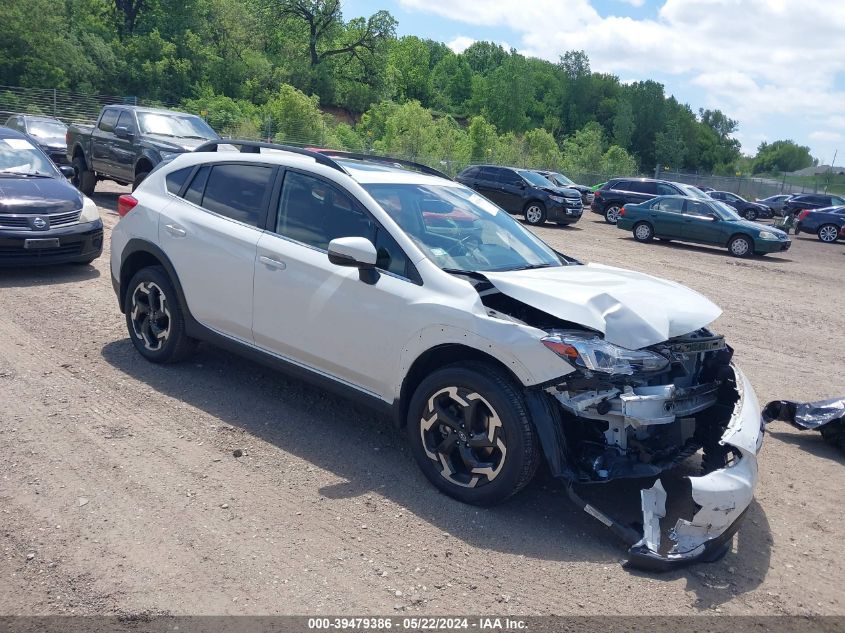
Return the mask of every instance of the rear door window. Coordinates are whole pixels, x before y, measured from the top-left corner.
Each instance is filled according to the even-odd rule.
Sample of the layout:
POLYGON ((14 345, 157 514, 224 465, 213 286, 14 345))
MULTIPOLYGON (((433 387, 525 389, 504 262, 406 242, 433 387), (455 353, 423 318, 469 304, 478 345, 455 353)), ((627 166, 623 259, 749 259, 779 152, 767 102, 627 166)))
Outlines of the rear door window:
POLYGON ((662 183, 642 183, 648 185, 655 185, 656 189, 656 193, 659 195, 677 195, 682 192, 680 192, 673 186, 662 183))
POLYGON ((654 202, 651 207, 653 210, 672 213, 683 213, 683 200, 679 198, 661 198, 654 202))
POLYGON ((511 185, 517 185, 523 182, 522 178, 518 174, 512 170, 503 168, 499 170, 498 179, 500 183, 511 185))
POLYGON ((272 184, 275 168, 269 166, 246 164, 217 164, 212 167, 202 200, 201 206, 208 210, 236 221, 257 227, 267 205, 272 184))
POLYGON ((481 180, 492 181, 497 181, 497 175, 500 169, 495 167, 483 167, 480 172, 479 177, 481 180))

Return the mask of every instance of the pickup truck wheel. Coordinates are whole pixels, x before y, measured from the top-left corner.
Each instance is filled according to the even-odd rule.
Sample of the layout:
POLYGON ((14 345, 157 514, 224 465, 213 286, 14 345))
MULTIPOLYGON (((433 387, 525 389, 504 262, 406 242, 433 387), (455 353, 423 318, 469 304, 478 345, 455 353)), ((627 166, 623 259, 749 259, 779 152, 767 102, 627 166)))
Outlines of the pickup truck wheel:
POLYGON ((448 366, 436 371, 423 380, 413 395, 409 408, 407 430, 413 455, 428 480, 442 492, 462 502, 478 505, 491 505, 504 501, 528 484, 536 472, 540 459, 539 445, 520 387, 500 369, 484 363, 466 362, 448 366))
POLYGON ((617 223, 621 209, 621 207, 617 204, 613 203, 606 208, 604 213, 606 222, 613 225, 617 223))
POLYGON ((134 192, 144 179, 149 175, 150 171, 138 172, 132 184, 132 191, 134 192))
POLYGON ((80 190, 84 195, 90 195, 94 193, 96 182, 96 177, 93 171, 88 170, 86 162, 80 155, 74 158, 72 163, 74 174, 71 179, 72 184, 80 190))
POLYGON ((128 285, 125 306, 125 315, 130 338, 136 349, 144 358, 155 363, 170 363, 184 360, 196 350, 196 341, 185 334, 185 323, 177 293, 164 268, 160 266, 152 266, 141 269, 133 276, 128 285))

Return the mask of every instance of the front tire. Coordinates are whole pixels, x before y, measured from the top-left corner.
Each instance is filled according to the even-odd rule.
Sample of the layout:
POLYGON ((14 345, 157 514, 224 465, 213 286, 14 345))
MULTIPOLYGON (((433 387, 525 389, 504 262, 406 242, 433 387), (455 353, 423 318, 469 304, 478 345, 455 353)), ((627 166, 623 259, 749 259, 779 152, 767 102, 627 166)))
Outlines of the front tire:
POLYGON ((532 226, 538 226, 544 224, 546 221, 546 211, 545 207, 541 202, 535 201, 531 201, 524 207, 524 216, 526 223, 532 226))
POLYGON ((757 219, 758 215, 757 216, 757 211, 754 209, 747 209, 745 213, 745 218, 750 221, 753 221, 757 219))
POLYGON ((748 257, 753 254, 753 244, 749 238, 743 235, 738 235, 731 239, 728 245, 728 249, 733 256, 741 258, 748 257))
POLYGON ((838 226, 831 224, 827 224, 820 227, 817 232, 818 239, 825 243, 833 243, 837 241, 840 232, 838 226))
POLYGON ((125 315, 130 338, 137 351, 149 361, 160 364, 178 362, 190 356, 196 350, 196 341, 185 334, 185 323, 176 290, 165 270, 160 265, 140 269, 132 278, 127 287, 125 305, 125 315))
POLYGON ((74 170, 74 174, 71 179, 71 183, 81 191, 85 195, 89 196, 93 194, 96 186, 96 176, 93 171, 88 170, 87 165, 83 157, 78 156, 73 159, 72 165, 74 170))
POLYGON ((477 505, 490 505, 502 502, 525 487, 534 476, 540 461, 539 445, 521 389, 505 372, 485 363, 467 362, 444 367, 428 376, 417 388, 410 403, 407 421, 407 431, 413 455, 428 480, 442 492, 462 502, 477 505))
POLYGON ((633 235, 636 241, 646 243, 652 241, 654 234, 654 228, 647 222, 639 222, 633 228, 633 235))
POLYGON ((135 178, 132 185, 132 191, 134 192, 143 181, 149 174, 149 171, 144 171, 136 174, 135 178))
POLYGON ((605 221, 609 224, 614 225, 617 223, 621 209, 621 207, 615 203, 608 206, 605 210, 604 217, 605 215, 605 221))

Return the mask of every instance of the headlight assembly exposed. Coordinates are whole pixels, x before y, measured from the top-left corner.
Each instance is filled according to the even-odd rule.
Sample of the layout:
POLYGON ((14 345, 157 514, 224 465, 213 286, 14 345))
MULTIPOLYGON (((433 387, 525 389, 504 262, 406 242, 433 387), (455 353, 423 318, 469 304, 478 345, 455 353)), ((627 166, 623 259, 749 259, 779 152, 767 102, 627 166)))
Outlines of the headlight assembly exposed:
POLYGON ((561 196, 549 195, 549 199, 557 203, 564 203, 565 199, 561 196))
POLYGON ((546 347, 574 365, 597 372, 619 375, 631 375, 635 373, 652 372, 663 370, 670 364, 668 359, 653 352, 642 350, 630 350, 611 344, 595 334, 581 331, 553 331, 541 341, 546 347))
POLYGON ((761 231, 758 235, 759 239, 766 240, 778 240, 778 236, 776 234, 769 231, 761 231))
POLYGON ((86 196, 82 196, 84 200, 79 222, 84 223, 94 222, 100 218, 99 210, 95 203, 91 199, 86 196))

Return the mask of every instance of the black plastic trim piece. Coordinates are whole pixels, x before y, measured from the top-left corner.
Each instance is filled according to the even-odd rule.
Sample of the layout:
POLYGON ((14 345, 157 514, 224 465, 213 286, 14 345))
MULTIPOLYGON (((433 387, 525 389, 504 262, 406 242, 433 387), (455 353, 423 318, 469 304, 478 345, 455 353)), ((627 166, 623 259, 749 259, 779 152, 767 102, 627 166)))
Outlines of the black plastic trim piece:
POLYGON ((204 143, 193 150, 195 152, 217 152, 220 145, 231 145, 240 147, 240 153, 260 153, 260 148, 272 149, 305 156, 312 158, 318 163, 336 170, 348 175, 344 168, 325 154, 302 148, 287 145, 256 141, 232 139, 220 139, 204 143))
POLYGON ((451 181, 453 179, 444 173, 438 170, 423 164, 412 161, 394 158, 389 156, 373 155, 361 153, 338 150, 321 150, 317 151, 324 156, 331 156, 356 160, 376 162, 386 164, 396 164, 414 169, 423 173, 443 178, 451 181))

